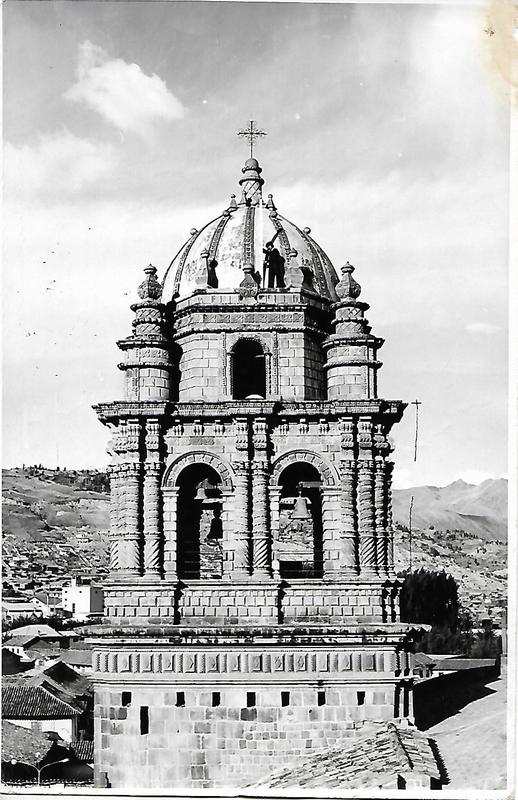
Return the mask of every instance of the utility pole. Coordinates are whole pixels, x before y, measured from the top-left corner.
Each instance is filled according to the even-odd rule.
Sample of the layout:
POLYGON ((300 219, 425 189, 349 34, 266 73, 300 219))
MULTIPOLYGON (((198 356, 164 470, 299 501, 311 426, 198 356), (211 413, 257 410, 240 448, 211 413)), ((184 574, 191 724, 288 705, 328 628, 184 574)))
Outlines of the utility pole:
POLYGON ((412 570, 412 516, 414 497, 412 494, 409 509, 409 567, 410 573, 412 570))
POLYGON ((414 463, 417 459, 418 435, 419 420, 418 411, 419 405, 423 404, 416 399, 416 400, 412 402, 412 405, 415 405, 415 430, 414 453, 414 463))

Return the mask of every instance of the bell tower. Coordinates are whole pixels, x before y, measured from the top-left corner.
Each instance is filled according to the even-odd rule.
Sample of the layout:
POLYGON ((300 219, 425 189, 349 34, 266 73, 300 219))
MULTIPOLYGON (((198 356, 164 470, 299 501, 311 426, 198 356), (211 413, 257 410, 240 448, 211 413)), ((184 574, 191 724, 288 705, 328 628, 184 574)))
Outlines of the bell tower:
POLYGON ((261 168, 253 156, 244 164, 239 202, 233 194, 219 217, 191 233, 159 284, 154 267, 148 266, 134 306, 133 334, 118 343, 124 354, 125 397, 95 407, 100 420, 113 430, 111 473, 112 501, 110 577, 105 587, 107 623, 92 631, 96 677, 96 772, 98 785, 190 788, 243 787, 315 750, 348 740, 369 725, 411 716, 411 662, 407 626, 399 624, 398 585, 394 572, 389 431, 401 418, 405 404, 377 396, 378 352, 384 341, 371 333, 352 266, 346 262, 340 277, 308 227, 300 228, 279 214, 271 194, 263 202, 261 168))

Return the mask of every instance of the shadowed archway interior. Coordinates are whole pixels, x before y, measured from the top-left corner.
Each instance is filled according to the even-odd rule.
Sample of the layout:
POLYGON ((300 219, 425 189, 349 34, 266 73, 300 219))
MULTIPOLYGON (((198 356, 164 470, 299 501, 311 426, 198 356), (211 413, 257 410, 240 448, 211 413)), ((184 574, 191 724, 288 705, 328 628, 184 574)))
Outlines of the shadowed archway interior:
POLYGON ((188 465, 180 474, 177 481, 179 489, 178 498, 178 524, 177 545, 178 571, 179 577, 185 579, 218 578, 222 577, 222 538, 223 534, 221 508, 222 502, 220 485, 222 480, 213 468, 205 464, 188 465))
POLYGON ((323 566, 323 537, 322 522, 321 477, 317 469, 311 465, 301 462, 288 465, 280 475, 281 492, 280 496, 279 533, 276 548, 277 557, 280 563, 280 574, 282 578, 314 578, 322 576, 323 566))
POLYGON ((244 339, 237 342, 232 353, 232 394, 234 399, 240 400, 252 396, 266 397, 266 371, 265 354, 260 343, 254 340, 244 339))

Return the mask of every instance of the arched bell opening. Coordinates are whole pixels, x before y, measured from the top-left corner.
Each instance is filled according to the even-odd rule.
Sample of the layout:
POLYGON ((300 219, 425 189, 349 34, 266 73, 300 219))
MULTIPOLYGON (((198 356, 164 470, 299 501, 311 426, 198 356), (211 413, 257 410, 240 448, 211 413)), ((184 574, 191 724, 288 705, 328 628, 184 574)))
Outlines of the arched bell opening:
POLYGON ((279 484, 281 488, 279 503, 279 531, 275 549, 280 571, 281 578, 317 578, 323 575, 323 528, 322 523, 321 476, 316 468, 307 463, 294 463, 286 467, 279 476, 279 484))
POLYGON ((242 339, 237 342, 231 354, 232 386, 232 398, 238 400, 256 397, 266 398, 266 362, 265 353, 261 345, 258 341, 250 339, 242 339))
POLYGON ((177 559, 178 577, 185 579, 221 578, 223 569, 223 554, 222 541, 223 537, 221 479, 216 470, 205 464, 194 464, 186 467, 180 474, 177 480, 178 487, 177 540, 177 559))

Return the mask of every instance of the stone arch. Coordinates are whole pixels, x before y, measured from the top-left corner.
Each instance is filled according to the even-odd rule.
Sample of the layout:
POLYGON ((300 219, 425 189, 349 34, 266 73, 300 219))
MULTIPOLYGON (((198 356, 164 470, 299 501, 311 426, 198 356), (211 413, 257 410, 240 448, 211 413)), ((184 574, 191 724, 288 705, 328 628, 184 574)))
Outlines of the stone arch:
POLYGON ((221 492, 232 492, 234 488, 233 474, 229 465, 218 456, 212 453, 205 451, 194 451, 182 455, 168 464, 164 475, 163 484, 163 488, 173 487, 177 486, 177 482, 181 472, 188 466, 196 464, 204 464, 212 468, 217 472, 221 479, 221 492))
POLYGON ((253 333, 244 332, 235 335, 234 339, 230 345, 227 352, 228 376, 228 385, 226 388, 227 393, 234 398, 236 393, 235 372, 235 360, 237 357, 237 350, 244 345, 248 344, 257 345, 260 349, 264 357, 264 377, 263 384, 264 388, 263 393, 265 398, 272 393, 272 354, 271 347, 266 337, 253 333))
POLYGON ((274 485, 279 485, 279 478, 284 469, 289 465, 302 462, 312 465, 320 474, 322 478, 322 485, 325 487, 340 487, 340 482, 338 472, 334 466, 320 455, 308 450, 294 450, 283 454, 276 459, 273 463, 271 483, 274 485))
POLYGON ((229 349, 229 354, 233 353, 236 347, 240 342, 245 341, 253 341, 261 345, 265 355, 271 356, 271 349, 268 342, 266 338, 254 333, 249 333, 245 331, 241 334, 237 334, 235 339, 229 349))

